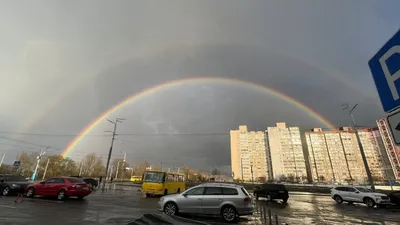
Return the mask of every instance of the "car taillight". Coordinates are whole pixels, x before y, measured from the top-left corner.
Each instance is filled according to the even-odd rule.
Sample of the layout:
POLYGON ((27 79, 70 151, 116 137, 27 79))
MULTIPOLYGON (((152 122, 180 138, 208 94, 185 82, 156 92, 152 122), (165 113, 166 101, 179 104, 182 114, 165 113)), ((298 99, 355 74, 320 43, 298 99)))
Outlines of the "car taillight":
POLYGON ((245 203, 246 202, 251 201, 251 198, 248 196, 244 198, 245 203))

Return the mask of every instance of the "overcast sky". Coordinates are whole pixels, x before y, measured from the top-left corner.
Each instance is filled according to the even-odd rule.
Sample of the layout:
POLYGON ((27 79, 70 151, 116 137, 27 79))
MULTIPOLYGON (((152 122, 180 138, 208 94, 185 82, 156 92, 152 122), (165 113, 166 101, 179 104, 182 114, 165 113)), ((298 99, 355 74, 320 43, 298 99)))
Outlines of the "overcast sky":
MULTIPOLYGON (((396 10, 400 8, 399 0, 376 1, 370 0, 333 0, 327 1, 307 0, 245 1, 241 0, 123 1, 50 1, 1 1, 0 17, 0 136, 20 141, 18 142, 0 138, 0 152, 6 152, 6 162, 11 162, 20 151, 37 151, 40 145, 50 145, 50 153, 59 153, 89 123, 109 108, 127 97, 158 84, 183 78, 204 77, 236 78, 270 87, 296 99, 318 112, 337 126, 349 124, 349 118, 340 108, 343 103, 360 104, 355 113, 358 125, 373 126, 376 119, 384 116, 367 63, 374 54, 400 27, 400 16, 396 10), (53 134, 57 135, 31 135, 14 133, 53 134)), ((146 159, 155 164, 163 160, 168 166, 184 163, 203 170, 215 166, 230 171, 229 130, 246 123, 251 130, 262 130, 284 120, 288 125, 306 128, 326 126, 303 110, 279 98, 248 85, 225 82, 202 81, 163 88, 127 105, 108 117, 113 120, 118 116, 128 119, 118 126, 118 133, 142 135, 119 135, 115 147, 115 157, 120 157, 122 151, 127 152, 129 162, 136 163, 146 159), (176 134, 167 136, 161 134, 176 134)), ((70 156, 78 160, 87 152, 95 152, 105 157, 111 140, 103 131, 111 129, 111 124, 103 120, 79 145, 70 156)))

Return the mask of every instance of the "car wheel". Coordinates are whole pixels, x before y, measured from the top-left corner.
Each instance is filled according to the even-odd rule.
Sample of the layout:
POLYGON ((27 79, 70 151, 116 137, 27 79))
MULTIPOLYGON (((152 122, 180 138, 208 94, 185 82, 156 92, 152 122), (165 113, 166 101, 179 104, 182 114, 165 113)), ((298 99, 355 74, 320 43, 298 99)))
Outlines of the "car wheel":
POLYGON ((166 215, 171 215, 169 216, 176 215, 178 212, 178 208, 176 204, 172 202, 169 202, 165 204, 164 209, 165 210, 163 210, 166 215))
POLYGON ((375 206, 375 203, 373 199, 369 198, 365 198, 364 201, 364 202, 366 205, 366 206, 371 208, 375 206))
POLYGON ((9 187, 5 187, 2 191, 2 195, 4 196, 8 196, 10 193, 10 188, 9 187))
POLYGON ((222 208, 221 213, 222 218, 227 222, 231 222, 235 221, 237 217, 237 213, 235 208, 232 206, 226 206, 222 208))
POLYGON ((35 191, 33 187, 31 187, 27 190, 26 195, 28 198, 33 198, 35 193, 35 191))
POLYGON ((60 200, 64 200, 66 198, 66 194, 65 190, 60 190, 57 195, 57 199, 60 200))
POLYGON ((336 202, 336 203, 341 204, 343 203, 343 201, 342 197, 338 196, 340 195, 336 195, 335 194, 334 199, 336 202))

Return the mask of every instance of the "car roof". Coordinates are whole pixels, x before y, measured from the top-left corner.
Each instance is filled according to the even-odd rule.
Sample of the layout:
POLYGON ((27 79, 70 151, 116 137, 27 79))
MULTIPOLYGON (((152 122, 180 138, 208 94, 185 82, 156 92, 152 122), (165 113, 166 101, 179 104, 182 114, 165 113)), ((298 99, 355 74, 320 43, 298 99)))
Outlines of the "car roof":
POLYGON ((243 186, 238 184, 232 183, 216 183, 218 182, 213 183, 209 182, 211 183, 204 183, 197 186, 209 187, 214 186, 229 187, 233 187, 242 188, 243 186))

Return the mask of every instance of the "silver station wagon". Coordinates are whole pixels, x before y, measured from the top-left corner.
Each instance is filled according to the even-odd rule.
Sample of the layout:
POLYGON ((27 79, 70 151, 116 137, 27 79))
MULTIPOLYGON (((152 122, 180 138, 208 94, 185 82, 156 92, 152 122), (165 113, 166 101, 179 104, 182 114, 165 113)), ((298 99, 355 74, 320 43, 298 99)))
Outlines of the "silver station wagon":
POLYGON ((214 216, 219 215, 226 221, 229 222, 235 221, 240 216, 251 215, 253 212, 252 198, 246 189, 241 185, 225 183, 206 183, 191 188, 182 193, 169 195, 161 197, 158 203, 159 210, 163 211, 166 215, 174 215, 180 213, 210 215, 214 216))

